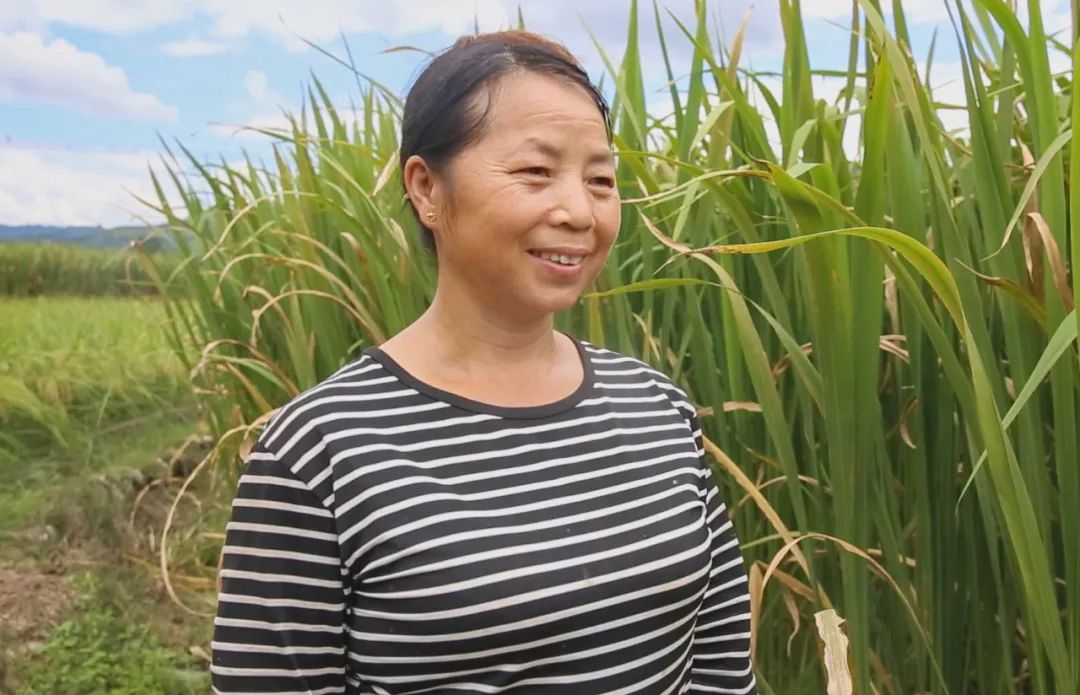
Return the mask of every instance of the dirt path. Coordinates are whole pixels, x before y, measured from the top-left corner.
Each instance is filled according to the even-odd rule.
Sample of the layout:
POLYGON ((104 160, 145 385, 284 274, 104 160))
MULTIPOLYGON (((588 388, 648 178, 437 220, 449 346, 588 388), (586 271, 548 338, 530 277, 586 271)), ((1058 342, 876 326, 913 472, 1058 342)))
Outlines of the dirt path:
POLYGON ((72 592, 65 582, 65 576, 63 572, 45 570, 30 562, 0 565, 0 623, 6 640, 24 647, 45 637, 51 629, 60 623, 73 599, 72 592))

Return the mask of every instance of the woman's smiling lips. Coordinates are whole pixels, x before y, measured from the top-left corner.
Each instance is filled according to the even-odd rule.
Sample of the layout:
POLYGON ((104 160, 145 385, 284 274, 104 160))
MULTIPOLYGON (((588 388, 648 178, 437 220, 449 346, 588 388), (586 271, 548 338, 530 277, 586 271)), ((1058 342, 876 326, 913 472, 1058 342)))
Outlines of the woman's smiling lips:
POLYGON ((535 260, 549 271, 565 278, 574 278, 582 273, 584 258, 589 254, 588 250, 578 247, 548 247, 540 249, 532 249, 528 252, 535 260))

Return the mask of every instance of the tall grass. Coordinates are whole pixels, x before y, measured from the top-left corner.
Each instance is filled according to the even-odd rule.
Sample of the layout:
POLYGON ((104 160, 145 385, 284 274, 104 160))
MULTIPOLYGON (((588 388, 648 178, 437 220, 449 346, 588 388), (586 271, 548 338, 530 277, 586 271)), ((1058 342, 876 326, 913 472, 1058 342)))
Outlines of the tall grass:
MULTIPOLYGON (((157 289, 145 273, 143 265, 134 262, 130 253, 113 249, 74 246, 52 243, 0 242, 0 296, 31 296, 54 295, 85 296, 124 296, 153 294, 157 289)), ((163 267, 176 266, 175 256, 163 254, 154 259, 157 265, 163 267)))
MULTIPOLYGON (((87 434, 119 427, 130 421, 190 407, 192 399, 184 370, 162 327, 166 317, 161 301, 139 298, 91 297, 0 298, 0 484, 15 485, 19 476, 51 473, 37 470, 40 456, 84 445, 87 434)), ((77 459, 83 451, 69 452, 77 459)))
MULTIPOLYGON (((779 83, 741 67, 742 31, 721 44, 700 1, 695 23, 665 37, 660 7, 630 5, 627 54, 608 67, 613 84, 620 186, 627 203, 620 239, 594 292, 559 320, 560 327, 657 364, 688 387, 697 405, 750 562, 757 625, 756 660, 765 692, 819 693, 824 676, 812 615, 834 607, 845 623, 857 693, 1074 693, 1080 689, 1080 474, 1077 327, 1080 194, 1068 186, 1080 147, 1071 142, 1073 72, 1051 74, 1049 54, 1070 51, 1075 37, 1046 37, 1037 0, 1028 0, 1026 25, 1004 0, 949 1, 951 35, 961 55, 968 127, 963 135, 946 131, 932 93, 910 50, 902 2, 893 2, 888 26, 878 0, 858 0, 852 7, 850 60, 835 104, 814 98, 814 76, 833 66, 811 66, 799 0, 778 0, 786 49, 779 83), (672 65, 665 47, 674 114, 660 119, 646 111, 639 35, 661 31, 662 45, 690 44, 690 64, 672 65), (844 150, 844 134, 858 129, 858 152, 844 150)), ((347 126, 316 81, 303 110, 285 131, 263 131, 280 142, 271 170, 211 168, 179 150, 156 179, 158 200, 189 260, 174 274, 192 294, 169 303, 175 340, 205 346, 191 367, 221 441, 222 461, 233 461, 243 439, 272 409, 341 365, 361 347, 389 337, 421 312, 432 290, 433 268, 419 251, 394 170, 400 98, 374 83, 362 94, 362 119, 347 126), (193 167, 203 198, 182 176, 193 167), (170 208, 173 189, 185 204, 170 208)))

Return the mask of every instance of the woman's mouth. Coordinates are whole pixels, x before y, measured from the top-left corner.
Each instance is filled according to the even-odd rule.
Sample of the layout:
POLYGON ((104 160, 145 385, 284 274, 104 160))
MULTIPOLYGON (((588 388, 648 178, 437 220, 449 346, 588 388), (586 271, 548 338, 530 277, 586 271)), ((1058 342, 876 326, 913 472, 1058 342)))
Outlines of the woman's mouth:
POLYGON ((584 271, 584 254, 567 254, 538 250, 530 250, 529 254, 548 277, 569 281, 577 281, 584 271))
POLYGON ((568 267, 574 267, 579 265, 584 259, 584 255, 575 255, 561 254, 539 250, 533 250, 528 252, 533 256, 552 263, 568 267))

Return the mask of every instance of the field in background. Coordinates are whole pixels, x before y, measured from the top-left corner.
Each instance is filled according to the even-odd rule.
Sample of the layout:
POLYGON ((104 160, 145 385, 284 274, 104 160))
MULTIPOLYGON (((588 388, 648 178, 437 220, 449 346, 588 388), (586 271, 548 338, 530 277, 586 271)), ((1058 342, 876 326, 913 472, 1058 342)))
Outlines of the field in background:
POLYGON ((131 426, 141 418, 193 409, 193 401, 181 361, 170 347, 165 326, 166 314, 160 300, 100 297, 48 297, 26 298, 0 297, 0 321, 4 327, 0 340, 0 468, 4 471, 47 450, 76 447, 88 433, 131 426))
MULTIPOLYGON (((0 296, 49 296, 54 295, 85 296, 147 296, 155 294, 153 278, 147 275, 145 267, 135 261, 135 255, 123 249, 22 241, 14 242, 0 241, 0 296)), ((167 277, 179 260, 175 255, 154 250, 156 268, 167 277)), ((138 244, 134 247, 147 252, 162 245, 155 238, 138 244)))
MULTIPOLYGON (((708 443, 750 563, 758 666, 763 693, 821 693, 825 676, 813 617, 832 606, 844 618, 857 693, 1080 693, 1080 397, 1074 304, 1080 301, 1080 189, 1065 184, 1080 168, 1080 146, 1069 129, 1079 111, 1071 69, 1051 71, 1050 64, 1073 64, 1073 37, 1046 37, 1035 0, 1026 24, 1001 0, 947 2, 952 21, 936 40, 956 42, 967 104, 936 104, 920 63, 934 60, 910 54, 902 2, 854 2, 848 65, 817 65, 807 54, 799 0, 779 1, 786 56, 781 78, 746 71, 739 32, 722 42, 700 1, 697 22, 661 36, 674 113, 660 120, 647 113, 638 36, 660 28, 660 7, 631 3, 627 53, 609 66, 621 190, 627 205, 621 237, 596 291, 560 320, 560 327, 652 362, 684 383, 699 406, 708 443), (814 77, 825 73, 845 81, 836 100, 815 99, 814 77), (964 113, 964 133, 944 128, 943 111, 964 113), (672 65, 667 45, 686 47, 687 62, 672 65)), ((291 129, 264 132, 280 142, 273 167, 222 170, 179 158, 156 178, 161 208, 183 253, 201 263, 182 267, 183 295, 169 295, 179 342, 204 348, 188 365, 204 393, 219 456, 205 475, 235 476, 239 452, 274 408, 338 368, 359 347, 383 341, 419 315, 432 291, 433 267, 418 247, 395 172, 401 98, 374 84, 359 97, 361 117, 346 125, 316 81, 291 129)), ((180 564, 186 574, 213 576, 214 564, 180 564)), ((211 506, 227 509, 227 494, 211 506)))
MULTIPOLYGON (((157 540, 170 506, 170 481, 189 472, 203 452, 196 404, 185 369, 166 337, 166 309, 160 300, 150 297, 73 296, 0 297, 0 615, 0 692, 84 695, 106 692, 122 695, 152 692, 180 695, 206 692, 206 667, 186 651, 208 641, 204 621, 194 621, 168 600, 157 577, 157 540)), ((83 249, 60 250, 80 263, 64 265, 69 289, 93 287, 98 274, 92 260, 117 255, 83 249)), ((179 520, 198 508, 180 510, 179 520)))

